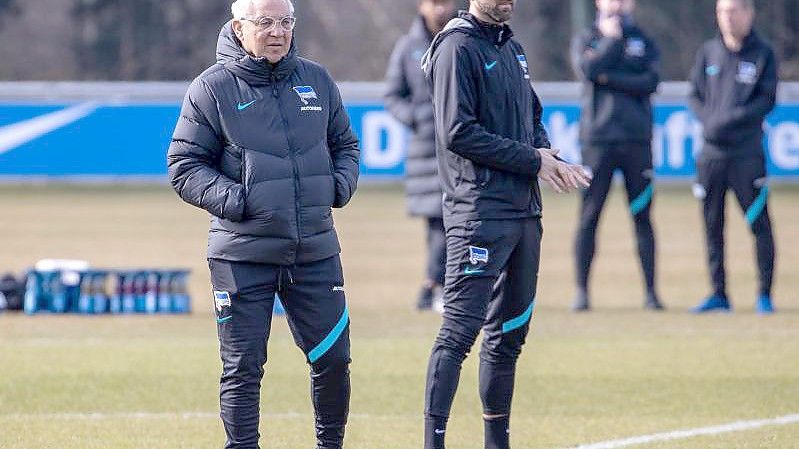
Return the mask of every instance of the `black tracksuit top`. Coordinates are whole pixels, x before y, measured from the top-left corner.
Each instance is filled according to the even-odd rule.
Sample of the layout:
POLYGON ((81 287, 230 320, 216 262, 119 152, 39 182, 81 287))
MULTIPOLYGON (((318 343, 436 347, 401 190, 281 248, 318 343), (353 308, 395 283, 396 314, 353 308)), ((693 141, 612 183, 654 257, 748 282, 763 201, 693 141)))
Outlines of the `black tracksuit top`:
POLYGON ((655 43, 635 25, 625 25, 621 39, 603 37, 596 27, 589 28, 573 38, 571 48, 572 65, 579 79, 584 81, 580 127, 580 141, 585 145, 630 143, 647 144, 651 143, 653 117, 651 97, 657 90, 660 79, 658 68, 659 51, 655 43))
POLYGON ((466 12, 462 12, 435 37, 423 61, 423 67, 432 91, 436 126, 436 148, 444 197, 444 218, 446 223, 460 223, 471 220, 541 217, 541 201, 537 178, 541 162, 537 148, 549 147, 549 141, 541 121, 542 108, 531 84, 527 59, 519 43, 511 39, 512 33, 508 26, 493 26, 482 23, 466 12))
POLYGON ((778 79, 778 63, 772 49, 753 31, 744 41, 740 52, 734 52, 728 49, 720 36, 705 43, 699 51, 691 76, 690 106, 703 124, 705 144, 703 152, 710 157, 745 157, 762 154, 763 122, 776 103, 778 79))

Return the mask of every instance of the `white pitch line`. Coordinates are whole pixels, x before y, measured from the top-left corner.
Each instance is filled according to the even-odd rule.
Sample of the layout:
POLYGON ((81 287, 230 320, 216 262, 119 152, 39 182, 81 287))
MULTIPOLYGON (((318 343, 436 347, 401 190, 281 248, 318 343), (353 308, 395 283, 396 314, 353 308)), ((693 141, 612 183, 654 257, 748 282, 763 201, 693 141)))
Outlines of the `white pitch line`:
POLYGON ((785 425, 799 423, 799 414, 794 414, 771 419, 740 421, 722 425, 660 433, 583 445, 569 447, 569 449, 614 449, 657 442, 691 438, 699 436, 716 435, 726 433, 743 431, 765 427, 785 425))

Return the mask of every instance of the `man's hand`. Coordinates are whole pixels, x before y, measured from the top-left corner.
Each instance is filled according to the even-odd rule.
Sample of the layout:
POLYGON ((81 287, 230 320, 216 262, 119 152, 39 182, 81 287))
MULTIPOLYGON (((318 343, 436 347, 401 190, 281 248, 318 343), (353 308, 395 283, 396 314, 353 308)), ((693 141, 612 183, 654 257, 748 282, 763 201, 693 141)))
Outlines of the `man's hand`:
POLYGON ((620 16, 607 16, 599 19, 597 26, 601 34, 605 37, 616 39, 621 39, 623 35, 622 24, 620 16))
POLYGON ((540 148, 538 150, 541 157, 541 167, 537 177, 544 181, 554 190, 559 193, 566 193, 572 190, 590 187, 591 177, 578 165, 568 163, 557 157, 559 150, 540 148))

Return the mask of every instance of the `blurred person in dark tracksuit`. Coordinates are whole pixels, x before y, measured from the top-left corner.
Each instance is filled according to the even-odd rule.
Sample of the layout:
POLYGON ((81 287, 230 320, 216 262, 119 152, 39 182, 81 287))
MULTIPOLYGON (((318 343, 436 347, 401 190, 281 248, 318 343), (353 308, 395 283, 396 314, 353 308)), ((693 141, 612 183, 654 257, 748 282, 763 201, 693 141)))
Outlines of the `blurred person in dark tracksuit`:
POLYGON ((412 136, 408 149, 405 167, 407 206, 410 215, 425 218, 427 231, 427 252, 426 277, 417 301, 417 309, 426 310, 434 306, 441 313, 446 258, 445 235, 442 213, 442 190, 439 179, 435 148, 435 132, 431 94, 421 68, 421 59, 434 37, 454 15, 456 4, 455 0, 418 0, 418 14, 409 32, 398 41, 391 56, 386 77, 387 89, 385 96, 386 107, 393 116, 412 130, 412 136))
POLYGON ((778 82, 778 62, 772 49, 753 29, 755 8, 753 0, 718 0, 716 9, 720 35, 704 44, 699 51, 691 76, 690 106, 704 126, 704 145, 697 162, 697 183, 694 189, 695 196, 702 201, 709 264, 713 293, 692 311, 697 313, 732 310, 727 292, 724 262, 724 215, 726 193, 729 189, 733 191, 755 238, 760 284, 755 306, 758 313, 769 314, 774 312, 771 296, 775 258, 775 247, 768 210, 768 188, 763 141, 763 126, 766 115, 775 107, 778 82))
POLYGON ((580 122, 580 136, 583 164, 593 175, 592 185, 583 194, 579 224, 575 245, 575 263, 577 279, 577 294, 572 309, 576 311, 590 311, 589 275, 596 248, 596 233, 602 211, 610 190, 615 170, 620 170, 624 177, 630 210, 635 226, 638 250, 646 287, 644 307, 651 310, 663 310, 656 291, 656 243, 650 216, 654 191, 653 163, 651 150, 653 119, 651 96, 656 92, 660 79, 658 69, 659 51, 655 43, 638 27, 633 18, 635 0, 596 0, 597 19, 594 25, 575 36, 572 42, 571 55, 573 66, 578 76, 584 83, 583 104, 580 122))

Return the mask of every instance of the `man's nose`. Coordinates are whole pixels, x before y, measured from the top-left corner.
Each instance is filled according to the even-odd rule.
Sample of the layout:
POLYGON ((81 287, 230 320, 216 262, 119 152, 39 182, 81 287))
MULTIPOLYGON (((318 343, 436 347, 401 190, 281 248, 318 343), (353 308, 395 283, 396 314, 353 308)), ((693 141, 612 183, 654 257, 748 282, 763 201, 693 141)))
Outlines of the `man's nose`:
POLYGON ((279 37, 283 37, 287 33, 279 23, 275 25, 273 29, 268 32, 269 36, 279 37))

